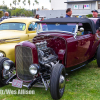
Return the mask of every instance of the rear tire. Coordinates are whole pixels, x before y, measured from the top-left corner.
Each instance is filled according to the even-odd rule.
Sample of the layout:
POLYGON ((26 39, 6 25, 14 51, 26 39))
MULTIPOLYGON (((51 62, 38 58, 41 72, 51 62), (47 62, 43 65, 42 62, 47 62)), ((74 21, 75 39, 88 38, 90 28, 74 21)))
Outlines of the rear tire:
POLYGON ((100 66, 100 43, 97 50, 97 62, 99 68, 100 66))
POLYGON ((0 57, 0 86, 8 85, 6 84, 6 80, 8 79, 4 79, 3 76, 3 62, 6 60, 10 60, 8 58, 4 57, 0 57))
POLYGON ((58 64, 55 66, 54 67, 51 74, 50 83, 50 92, 53 99, 60 99, 63 95, 65 87, 65 69, 64 65, 60 64, 58 64))

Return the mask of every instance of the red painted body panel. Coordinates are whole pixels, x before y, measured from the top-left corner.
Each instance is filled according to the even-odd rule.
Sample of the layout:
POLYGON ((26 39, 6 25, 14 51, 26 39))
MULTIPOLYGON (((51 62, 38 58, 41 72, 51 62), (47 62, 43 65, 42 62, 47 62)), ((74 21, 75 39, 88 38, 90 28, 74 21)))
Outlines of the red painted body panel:
MULTIPOLYGON (((92 58, 92 56, 93 58, 97 49, 98 43, 99 42, 95 40, 95 34, 89 34, 78 36, 76 36, 76 40, 73 36, 73 34, 63 33, 57 32, 59 33, 55 33, 51 32, 53 33, 40 33, 39 36, 42 35, 49 35, 63 38, 66 42, 66 48, 65 52, 66 50, 65 56, 66 60, 65 58, 65 66, 66 68, 74 66, 84 62, 92 58)), ((52 48, 56 47, 59 43, 56 41, 54 41, 50 43, 49 42, 49 46, 52 48), (52 46, 53 44, 54 46, 54 47, 52 46)), ((59 57, 60 59, 62 55, 59 55, 59 57)), ((60 47, 59 50, 57 47, 58 51, 59 51, 60 47)), ((54 49, 56 52, 57 50, 54 49)), ((55 53, 59 54, 57 52, 55 53)), ((63 43, 62 44, 63 46, 63 43)), ((64 59, 64 56, 63 57, 64 59)))
POLYGON ((76 36, 76 40, 73 36, 75 35, 67 33, 55 32, 49 32, 47 33, 41 33, 33 39, 33 43, 27 42, 23 42, 22 44, 18 44, 20 45, 27 46, 31 48, 33 53, 34 63, 38 63, 38 59, 37 50, 35 44, 35 43, 39 42, 44 41, 46 40, 47 42, 47 46, 53 49, 58 56, 58 59, 62 61, 62 62, 65 66, 67 68, 75 66, 84 62, 87 61, 93 57, 94 57, 95 54, 99 43, 99 41, 95 39, 95 34, 89 34, 78 36, 76 36))
POLYGON ((77 65, 84 62, 88 60, 94 56, 95 52, 93 54, 92 51, 92 49, 96 49, 94 48, 93 47, 95 40, 95 35, 91 34, 87 34, 87 35, 76 36, 76 39, 72 38, 73 39, 67 39, 67 55, 68 53, 67 58, 67 67, 69 67, 77 65), (92 54, 91 56, 91 52, 92 54))

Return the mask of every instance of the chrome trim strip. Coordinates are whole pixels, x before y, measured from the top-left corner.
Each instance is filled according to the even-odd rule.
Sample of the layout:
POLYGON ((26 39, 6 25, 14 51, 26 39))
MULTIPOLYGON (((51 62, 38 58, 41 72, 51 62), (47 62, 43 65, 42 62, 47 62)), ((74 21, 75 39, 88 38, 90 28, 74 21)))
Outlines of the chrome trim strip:
POLYGON ((0 39, 0 43, 11 42, 16 41, 20 41, 20 37, 16 37, 18 38, 12 38, 4 39, 0 39))

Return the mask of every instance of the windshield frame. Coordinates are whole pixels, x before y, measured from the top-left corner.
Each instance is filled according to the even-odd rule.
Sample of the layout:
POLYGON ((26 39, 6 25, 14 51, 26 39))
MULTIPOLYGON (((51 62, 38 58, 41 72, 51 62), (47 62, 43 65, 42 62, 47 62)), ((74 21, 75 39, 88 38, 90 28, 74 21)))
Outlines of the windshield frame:
MULTIPOLYGON (((78 27, 78 23, 66 23, 65 25, 69 24, 75 24, 76 26, 74 32, 64 31, 52 30, 46 31, 40 30, 42 31, 38 31, 38 27, 40 27, 42 30, 42 24, 44 24, 44 23, 38 23, 37 24, 37 34, 45 32, 60 32, 72 34, 75 35, 73 34, 77 33, 78 27)), ((61 24, 64 25, 63 23, 58 23, 57 24, 61 24)), ((56 24, 56 23, 50 23, 51 24, 56 24)), ((50 24, 49 23, 45 23, 46 24, 50 24)))

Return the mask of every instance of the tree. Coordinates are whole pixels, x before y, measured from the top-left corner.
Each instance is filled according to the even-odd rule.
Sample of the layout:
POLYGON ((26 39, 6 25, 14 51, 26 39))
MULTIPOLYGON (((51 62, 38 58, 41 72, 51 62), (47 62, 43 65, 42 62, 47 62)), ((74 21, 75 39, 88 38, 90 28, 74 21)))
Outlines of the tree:
POLYGON ((10 8, 12 6, 11 2, 10 4, 10 8))
POLYGON ((34 1, 36 2, 34 3, 38 4, 40 3, 36 0, 34 1))
POLYGON ((11 11, 11 16, 21 16, 23 14, 24 10, 25 9, 21 9, 17 8, 11 11))
POLYGON ((18 0, 19 4, 21 1, 22 0, 18 0))
POLYGON ((13 3, 15 6, 16 7, 17 0, 13 0, 13 3))
POLYGON ((42 6, 42 11, 44 8, 44 6, 42 6))
POLYGON ((9 14, 10 17, 11 15, 11 10, 9 9, 7 9, 7 11, 9 14))
POLYGON ((0 6, 0 9, 8 9, 6 5, 2 6, 0 6))
POLYGON ((3 5, 5 5, 5 1, 3 0, 3 5))
POLYGON ((3 11, 0 11, 0 19, 3 15, 3 11))
POLYGON ((30 0, 28 0, 28 3, 30 7, 30 0))
POLYGON ((26 10, 26 12, 25 10, 23 14, 28 17, 33 16, 33 15, 32 11, 30 11, 26 10))
POLYGON ((18 0, 18 4, 17 2, 18 6, 19 4, 21 1, 22 0, 18 0))
POLYGON ((23 3, 25 6, 26 4, 26 2, 25 4, 26 0, 24 0, 23 3))
POLYGON ((85 16, 89 18, 93 17, 93 15, 92 14, 88 14, 88 15, 85 16))

